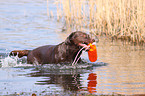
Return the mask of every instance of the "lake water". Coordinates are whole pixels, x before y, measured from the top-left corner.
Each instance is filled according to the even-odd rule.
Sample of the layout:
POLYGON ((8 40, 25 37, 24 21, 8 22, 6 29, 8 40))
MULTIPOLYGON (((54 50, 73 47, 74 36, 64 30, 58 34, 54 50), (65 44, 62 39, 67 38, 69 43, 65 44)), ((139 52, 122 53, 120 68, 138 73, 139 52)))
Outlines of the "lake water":
POLYGON ((76 95, 84 93, 89 94, 91 93, 99 95, 102 94, 106 95, 111 94, 120 94, 124 95, 141 94, 145 94, 145 46, 133 46, 129 43, 118 41, 112 41, 103 37, 99 37, 99 41, 97 44, 98 57, 98 61, 94 63, 89 62, 86 52, 83 53, 82 58, 83 58, 90 63, 82 64, 75 66, 68 65, 64 65, 56 64, 58 65, 51 64, 43 66, 33 66, 25 63, 26 59, 25 57, 21 59, 16 57, 8 57, 9 52, 13 50, 28 49, 33 49, 39 46, 50 44, 58 44, 65 40, 70 33, 62 32, 62 31, 65 26, 64 22, 56 22, 56 10, 53 0, 49 0, 49 7, 54 13, 54 18, 52 19, 48 18, 47 13, 47 4, 46 0, 1 0, 0 3, 0 95, 4 95, 19 94, 24 96, 33 94, 34 93, 38 95, 53 95, 58 94, 69 95, 71 94, 76 95))

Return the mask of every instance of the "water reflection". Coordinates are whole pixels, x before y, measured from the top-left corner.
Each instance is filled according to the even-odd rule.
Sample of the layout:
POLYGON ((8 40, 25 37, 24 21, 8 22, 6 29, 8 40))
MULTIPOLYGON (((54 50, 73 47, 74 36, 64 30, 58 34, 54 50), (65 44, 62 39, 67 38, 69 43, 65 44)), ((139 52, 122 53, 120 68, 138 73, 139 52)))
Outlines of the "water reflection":
POLYGON ((45 73, 45 74, 41 72, 36 72, 38 73, 31 73, 31 77, 43 77, 41 76, 46 77, 41 81, 37 81, 36 84, 41 85, 56 84, 57 84, 61 85, 64 89, 65 90, 78 91, 80 88, 80 74, 74 74, 76 75, 68 74, 53 74, 45 73))
POLYGON ((34 84, 39 85, 49 85, 53 84, 63 87, 63 90, 66 91, 70 91, 75 92, 80 91, 78 92, 82 91, 86 91, 90 93, 96 93, 97 91, 96 92, 97 80, 97 74, 95 73, 89 73, 88 77, 86 78, 87 80, 87 87, 86 87, 80 83, 83 81, 81 77, 83 76, 81 75, 86 73, 85 72, 81 73, 77 72, 79 73, 75 72, 78 70, 76 70, 70 73, 65 72, 63 72, 67 70, 59 70, 59 71, 58 73, 58 69, 56 73, 53 73, 56 71, 49 72, 51 71, 47 72, 43 70, 39 70, 41 71, 30 73, 31 74, 27 74, 27 76, 34 77, 43 77, 43 79, 39 81, 38 81, 34 84))
POLYGON ((97 81, 97 77, 96 73, 90 73, 87 80, 89 80, 88 83, 87 88, 90 94, 91 93, 96 93, 97 92, 96 89, 97 81))

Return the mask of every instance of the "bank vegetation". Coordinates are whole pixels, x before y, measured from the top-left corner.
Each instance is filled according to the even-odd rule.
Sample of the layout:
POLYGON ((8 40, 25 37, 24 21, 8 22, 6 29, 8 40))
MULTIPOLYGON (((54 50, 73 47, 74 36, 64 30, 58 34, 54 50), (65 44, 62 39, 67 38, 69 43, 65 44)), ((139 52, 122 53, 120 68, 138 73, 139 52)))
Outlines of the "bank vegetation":
MULTIPOLYGON (((137 43, 141 42, 145 42, 145 0, 56 0, 55 3, 57 10, 57 20, 59 21, 63 20, 64 21, 67 28, 72 28, 76 30, 81 30, 83 31, 88 29, 89 31, 95 35, 102 36, 100 35, 105 35, 110 37, 119 39, 128 40, 132 42, 137 42, 137 43)), ((49 13, 53 14, 50 12, 49 12, 49 13)))

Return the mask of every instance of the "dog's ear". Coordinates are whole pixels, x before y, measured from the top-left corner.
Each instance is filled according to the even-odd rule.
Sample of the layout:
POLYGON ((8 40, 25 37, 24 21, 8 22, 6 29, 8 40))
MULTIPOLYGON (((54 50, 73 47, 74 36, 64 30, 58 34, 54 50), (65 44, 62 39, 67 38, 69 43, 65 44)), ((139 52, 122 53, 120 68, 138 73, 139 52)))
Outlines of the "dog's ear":
POLYGON ((73 39, 74 39, 75 32, 74 32, 70 34, 65 41, 66 44, 71 44, 73 39))

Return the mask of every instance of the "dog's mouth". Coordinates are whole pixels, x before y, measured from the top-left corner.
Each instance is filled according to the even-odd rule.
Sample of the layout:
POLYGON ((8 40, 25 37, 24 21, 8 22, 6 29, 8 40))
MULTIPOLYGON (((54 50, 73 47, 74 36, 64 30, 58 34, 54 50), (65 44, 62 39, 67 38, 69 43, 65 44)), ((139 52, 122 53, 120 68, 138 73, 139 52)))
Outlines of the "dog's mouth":
POLYGON ((86 51, 89 51, 90 48, 89 43, 82 42, 84 43, 79 43, 79 46, 83 47, 86 51))
MULTIPOLYGON (((79 43, 79 46, 83 48, 85 51, 89 51, 90 49, 90 45, 89 46, 90 43, 82 42, 84 43, 79 43)), ((92 44, 95 45, 97 43, 94 42, 90 44, 92 44)))

